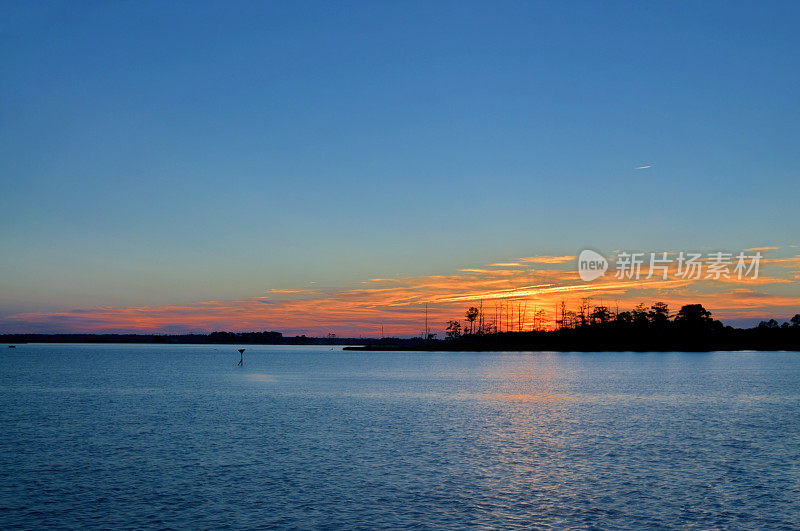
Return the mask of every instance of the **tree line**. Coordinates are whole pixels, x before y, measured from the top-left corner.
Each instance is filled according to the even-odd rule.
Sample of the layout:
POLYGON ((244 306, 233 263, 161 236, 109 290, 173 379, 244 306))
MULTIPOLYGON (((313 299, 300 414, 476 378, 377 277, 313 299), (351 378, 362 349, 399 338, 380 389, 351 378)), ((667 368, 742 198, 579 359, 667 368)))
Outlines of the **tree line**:
POLYGON ((783 323, 773 319, 762 321, 757 327, 746 329, 734 328, 714 319, 712 313, 700 304, 686 304, 673 314, 666 303, 639 304, 629 310, 621 311, 603 304, 592 304, 589 298, 581 300, 577 308, 569 309, 564 301, 557 305, 554 318, 549 322, 551 326, 546 330, 541 321, 524 312, 524 306, 518 303, 503 305, 504 312, 486 315, 482 305, 469 307, 464 314, 464 320, 449 320, 446 324, 445 343, 449 343, 453 349, 478 350, 516 349, 593 350, 702 350, 751 348, 759 350, 778 349, 800 350, 800 313, 783 323))

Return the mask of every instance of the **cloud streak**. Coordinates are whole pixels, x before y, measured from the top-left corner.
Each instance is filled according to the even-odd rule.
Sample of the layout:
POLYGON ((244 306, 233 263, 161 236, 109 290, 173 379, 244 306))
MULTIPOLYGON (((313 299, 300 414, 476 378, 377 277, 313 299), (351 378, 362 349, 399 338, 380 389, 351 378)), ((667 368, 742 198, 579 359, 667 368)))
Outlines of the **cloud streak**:
POLYGON ((383 325, 386 334, 406 335, 419 334, 423 326, 425 304, 434 330, 441 332, 447 320, 462 318, 466 306, 483 304, 488 315, 493 315, 501 308, 523 303, 529 312, 539 311, 545 324, 552 324, 556 307, 563 300, 573 309, 585 298, 626 309, 640 302, 665 301, 674 309, 685 303, 702 303, 720 318, 734 319, 793 314, 800 311, 800 292, 794 269, 800 265, 800 256, 765 260, 761 276, 756 280, 721 279, 717 280, 650 279, 622 280, 615 278, 613 270, 592 283, 581 282, 574 267, 574 256, 536 256, 494 263, 484 267, 465 267, 453 274, 369 279, 356 287, 337 289, 271 289, 254 297, 230 301, 214 300, 182 305, 83 308, 57 312, 29 312, 0 317, 0 332, 127 332, 151 333, 206 332, 216 330, 278 330, 288 334, 325 334, 333 332, 341 336, 376 335, 383 325))

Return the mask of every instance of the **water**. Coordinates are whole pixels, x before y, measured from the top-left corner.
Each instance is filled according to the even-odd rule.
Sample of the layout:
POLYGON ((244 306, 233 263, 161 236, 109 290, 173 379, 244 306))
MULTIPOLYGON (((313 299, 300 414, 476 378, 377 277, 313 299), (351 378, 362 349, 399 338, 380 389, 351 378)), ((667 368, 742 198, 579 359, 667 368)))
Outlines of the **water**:
POLYGON ((640 528, 653 527, 800 528, 800 355, 791 353, 362 353, 322 347, 247 347, 244 367, 237 367, 236 346, 76 345, 23 345, 0 353, 0 526, 211 528, 228 527, 558 527, 640 528))

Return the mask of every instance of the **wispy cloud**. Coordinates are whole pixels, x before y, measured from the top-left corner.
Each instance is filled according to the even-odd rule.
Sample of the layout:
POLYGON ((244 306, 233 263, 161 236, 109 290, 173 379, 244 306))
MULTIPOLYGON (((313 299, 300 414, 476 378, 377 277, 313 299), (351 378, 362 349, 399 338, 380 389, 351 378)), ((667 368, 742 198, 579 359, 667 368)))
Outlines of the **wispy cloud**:
POLYGON ((756 247, 745 249, 743 250, 749 252, 763 251, 776 250, 780 249, 780 247, 771 246, 767 246, 765 247, 756 247))
POLYGON ((567 262, 576 259, 576 256, 567 255, 565 256, 535 256, 520 258, 521 262, 529 263, 548 264, 558 264, 567 262))
POLYGON ((178 332, 224 330, 278 330, 290 334, 312 334, 367 335, 379 333, 382 323, 386 333, 404 335, 420 333, 424 317, 424 307, 427 303, 429 322, 442 328, 448 319, 461 318, 467 306, 483 304, 490 311, 511 301, 524 302, 529 311, 541 310, 546 321, 552 322, 556 307, 562 299, 573 308, 584 298, 628 308, 640 302, 665 301, 673 308, 689 302, 705 304, 717 317, 730 319, 783 314, 800 311, 800 284, 796 279, 800 256, 765 260, 759 280, 730 279, 708 280, 659 279, 619 280, 611 270, 604 277, 589 283, 582 282, 572 267, 564 267, 574 256, 535 256, 504 262, 495 262, 486 267, 464 268, 454 274, 368 279, 356 288, 328 289, 270 289, 264 294, 250 298, 228 301, 212 300, 183 305, 82 308, 59 312, 30 312, 0 317, 0 332, 178 332), (517 264, 530 264, 537 268, 519 268, 517 264))
POLYGON ((265 292, 269 294, 284 295, 296 295, 303 294, 310 295, 319 293, 319 290, 301 289, 270 289, 265 292))

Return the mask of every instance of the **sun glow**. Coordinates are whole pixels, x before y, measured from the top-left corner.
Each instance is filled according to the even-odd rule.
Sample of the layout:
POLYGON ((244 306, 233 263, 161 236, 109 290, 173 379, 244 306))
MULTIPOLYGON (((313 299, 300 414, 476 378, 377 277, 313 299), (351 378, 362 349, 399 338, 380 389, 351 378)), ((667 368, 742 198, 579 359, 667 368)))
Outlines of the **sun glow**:
POLYGON ((767 314, 791 313, 800 307, 800 295, 795 278, 800 268, 800 256, 765 258, 763 273, 756 280, 662 280, 658 278, 622 281, 615 278, 612 271, 594 282, 582 282, 578 277, 573 256, 537 256, 497 262, 485 267, 466 267, 453 274, 415 277, 373 278, 361 283, 361 287, 334 289, 275 288, 250 298, 230 301, 214 300, 182 305, 89 308, 56 312, 22 313, 3 317, 0 321, 2 329, 15 331, 124 332, 173 333, 194 331, 205 332, 216 330, 276 330, 291 334, 323 335, 332 332, 342 336, 379 335, 382 327, 385 335, 414 335, 420 333, 426 304, 431 329, 440 333, 449 319, 463 319, 466 306, 482 306, 486 315, 493 316, 511 311, 516 317, 511 329, 552 328, 562 302, 574 308, 587 299, 597 304, 628 309, 641 302, 663 301, 675 309, 688 302, 701 303, 714 312, 715 317, 725 319, 761 317, 767 314))

